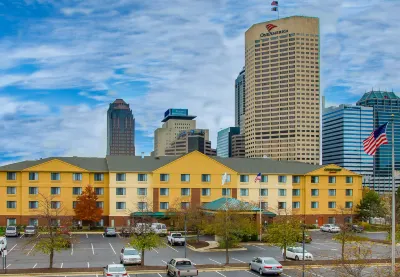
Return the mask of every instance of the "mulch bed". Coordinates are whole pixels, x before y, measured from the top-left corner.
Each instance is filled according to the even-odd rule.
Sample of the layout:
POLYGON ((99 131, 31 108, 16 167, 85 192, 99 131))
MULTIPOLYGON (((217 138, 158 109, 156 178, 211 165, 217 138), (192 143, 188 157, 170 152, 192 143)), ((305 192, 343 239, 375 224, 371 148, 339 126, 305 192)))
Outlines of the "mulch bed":
POLYGON ((197 249, 197 248, 201 248, 209 246, 209 243, 205 241, 191 241, 187 243, 189 244, 189 245, 197 249))

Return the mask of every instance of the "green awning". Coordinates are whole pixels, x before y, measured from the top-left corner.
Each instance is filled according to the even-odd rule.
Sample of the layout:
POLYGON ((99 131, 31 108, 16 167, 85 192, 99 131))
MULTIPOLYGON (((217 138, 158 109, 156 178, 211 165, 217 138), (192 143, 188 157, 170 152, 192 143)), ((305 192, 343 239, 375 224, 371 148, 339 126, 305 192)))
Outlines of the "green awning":
POLYGON ((170 216, 174 214, 175 213, 167 212, 135 212, 130 214, 132 215, 130 216, 135 217, 144 217, 146 216, 154 218, 165 218, 170 216))

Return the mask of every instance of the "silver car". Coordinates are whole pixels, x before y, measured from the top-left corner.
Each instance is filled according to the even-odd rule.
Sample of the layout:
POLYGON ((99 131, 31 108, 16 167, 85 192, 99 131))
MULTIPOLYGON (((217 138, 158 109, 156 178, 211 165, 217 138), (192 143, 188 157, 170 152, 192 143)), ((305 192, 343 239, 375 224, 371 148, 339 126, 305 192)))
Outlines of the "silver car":
POLYGON ((135 264, 140 265, 141 263, 141 256, 137 250, 133 248, 127 247, 123 247, 120 254, 120 263, 125 265, 126 264, 135 264))
POLYGON ((20 236, 20 232, 19 232, 17 227, 15 226, 8 226, 6 229, 5 236, 8 237, 12 237, 10 236, 16 237, 20 236))
POLYGON ((29 225, 30 226, 26 226, 24 234, 26 237, 29 236, 36 236, 37 234, 37 228, 35 226, 29 225))
POLYGON ((271 257, 257 257, 252 260, 249 265, 249 269, 252 270, 257 271, 260 275, 267 274, 275 274, 280 275, 283 271, 282 265, 275 259, 271 257))
POLYGON ((103 276, 106 277, 124 277, 128 276, 127 272, 124 266, 119 264, 110 264, 103 268, 103 276))

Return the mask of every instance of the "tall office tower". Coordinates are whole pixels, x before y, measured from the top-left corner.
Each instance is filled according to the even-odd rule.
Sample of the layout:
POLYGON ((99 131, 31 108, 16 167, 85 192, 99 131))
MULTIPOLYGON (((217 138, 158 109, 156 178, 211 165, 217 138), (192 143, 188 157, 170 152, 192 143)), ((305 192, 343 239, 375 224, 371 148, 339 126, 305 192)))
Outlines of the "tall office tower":
POLYGON ((110 105, 107 114, 107 155, 135 155, 135 119, 133 115, 132 111, 127 103, 122 99, 117 99, 112 103, 110 105))
MULTIPOLYGON (((365 93, 361 99, 357 103, 358 106, 373 107, 373 128, 376 129, 381 125, 392 120, 392 114, 394 115, 395 145, 395 169, 400 171, 400 99, 394 92, 380 91, 372 91, 365 93)), ((389 144, 380 146, 375 155, 374 156, 374 169, 373 178, 368 179, 369 186, 380 193, 389 192, 391 191, 392 165, 392 125, 390 122, 387 129, 387 137, 389 144)), ((400 176, 398 176, 396 180, 396 187, 400 186, 400 176)))
POLYGON ((245 32, 245 70, 246 74, 245 115, 245 141, 246 157, 267 157, 278 160, 292 160, 315 164, 319 164, 320 158, 320 105, 319 28, 319 18, 293 16, 287 18, 256 24, 245 32))
MULTIPOLYGON (((368 137, 373 130, 373 108, 369 107, 356 106, 352 105, 341 105, 338 107, 329 107, 323 110, 322 135, 322 150, 323 164, 335 164, 346 168, 356 173, 366 176, 373 176, 373 157, 366 154, 363 148, 363 140, 368 137)), ((368 186, 367 182, 365 185, 368 186)))
POLYGON ((216 156, 216 150, 211 148, 211 141, 209 141, 209 130, 205 129, 195 129, 191 130, 188 130, 180 132, 177 137, 170 145, 166 147, 165 152, 165 156, 177 156, 186 154, 196 150, 207 155, 212 156, 216 156))
POLYGON ((195 116, 188 115, 188 109, 168 109, 164 114, 163 124, 161 128, 157 128, 154 132, 154 147, 153 156, 165 156, 165 150, 177 137, 181 131, 187 130, 196 129, 196 121, 194 120, 195 116))
POLYGON ((243 67, 243 68, 239 74, 235 81, 235 127, 240 127, 240 131, 243 132, 244 128, 245 105, 245 67, 243 67))
POLYGON ((231 157, 242 158, 246 157, 245 156, 245 142, 244 135, 242 134, 237 134, 232 136, 232 143, 231 141, 232 152, 231 157))
POLYGON ((222 157, 232 157, 232 136, 235 135, 240 134, 240 128, 238 127, 229 127, 219 131, 217 137, 217 156, 222 157))

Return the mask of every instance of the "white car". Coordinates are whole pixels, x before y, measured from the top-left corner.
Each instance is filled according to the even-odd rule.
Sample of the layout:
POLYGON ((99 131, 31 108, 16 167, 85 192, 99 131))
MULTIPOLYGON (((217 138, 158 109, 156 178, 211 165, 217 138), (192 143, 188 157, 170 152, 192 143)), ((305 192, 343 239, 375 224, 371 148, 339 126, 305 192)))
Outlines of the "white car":
POLYGON ((7 249, 7 238, 5 237, 0 237, 0 252, 1 252, 6 249, 7 249))
POLYGON ((123 277, 128 276, 127 272, 124 266, 125 265, 117 264, 110 264, 103 268, 103 276, 106 277, 123 277))
POLYGON ((324 225, 320 227, 320 230, 324 232, 336 233, 340 232, 340 227, 337 226, 333 224, 324 224, 324 225))
POLYGON ((123 247, 120 254, 120 263, 125 265, 126 264, 135 264, 140 265, 141 263, 141 256, 137 250, 133 248, 129 247, 123 247))
POLYGON ((271 257, 257 257, 259 258, 254 258, 249 264, 249 269, 252 270, 259 272, 260 275, 267 274, 276 274, 280 275, 283 271, 282 265, 275 259, 271 257))
MULTIPOLYGON (((286 250, 286 258, 293 259, 297 261, 299 260, 303 260, 303 248, 301 247, 288 247, 286 250)), ((313 255, 306 250, 304 250, 304 260, 307 260, 312 261, 313 259, 313 255)), ((284 254, 283 250, 282 253, 283 254, 284 254)))

